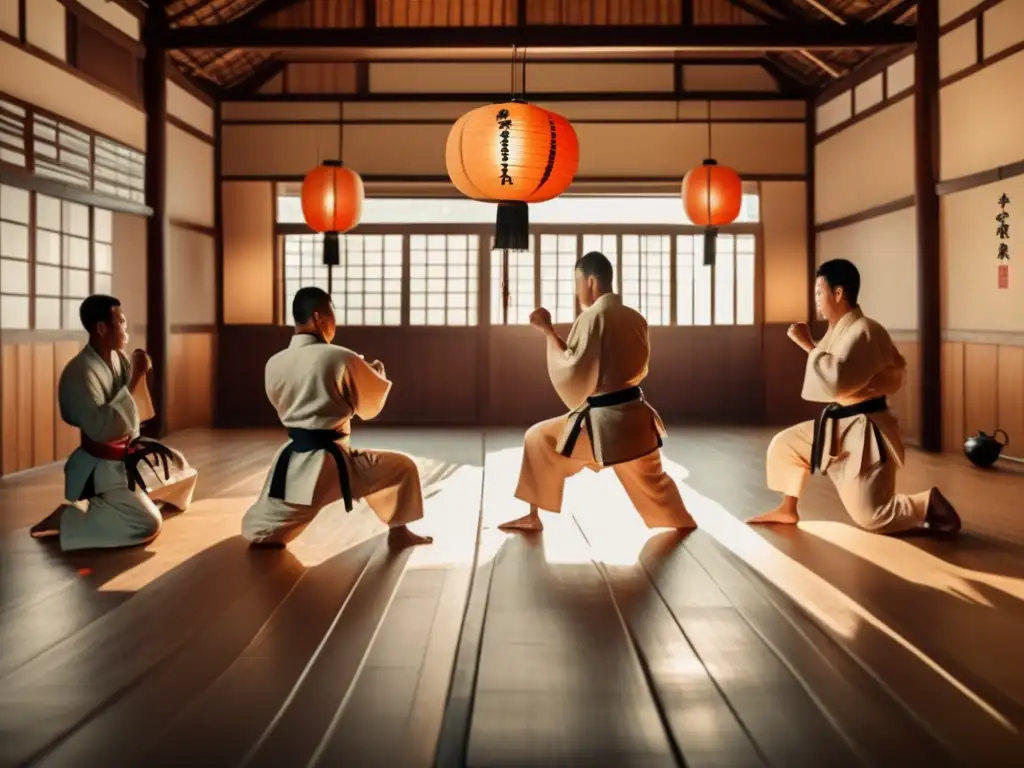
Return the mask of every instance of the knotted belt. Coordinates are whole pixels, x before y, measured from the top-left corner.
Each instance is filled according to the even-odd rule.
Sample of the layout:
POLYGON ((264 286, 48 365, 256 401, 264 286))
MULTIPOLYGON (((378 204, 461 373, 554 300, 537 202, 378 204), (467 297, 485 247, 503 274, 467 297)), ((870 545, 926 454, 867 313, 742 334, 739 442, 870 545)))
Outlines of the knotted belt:
POLYGON ((296 453, 309 453, 319 450, 324 450, 332 456, 336 464, 342 497, 344 501, 346 512, 351 512, 353 507, 350 480, 342 449, 338 445, 337 441, 348 436, 347 433, 330 430, 314 430, 293 428, 288 430, 290 441, 282 451, 275 465, 270 484, 269 497, 284 501, 287 481, 287 471, 291 457, 296 453))
MULTIPOLYGON (((162 468, 165 482, 170 480, 170 463, 176 461, 172 449, 154 439, 139 437, 107 442, 94 441, 83 434, 81 438, 81 448, 90 455, 98 459, 123 463, 127 473, 129 491, 140 487, 147 494, 149 490, 140 472, 140 463, 144 462, 159 477, 158 468, 162 468)), ((96 495, 91 492, 92 475, 83 492, 83 499, 96 495)))
MULTIPOLYGON (((860 415, 866 415, 887 410, 887 402, 885 397, 880 397, 841 407, 835 403, 829 404, 816 418, 814 424, 814 433, 811 454, 811 474, 817 473, 821 468, 825 446, 826 427, 828 421, 837 422, 842 419, 860 415)), ((883 437, 877 425, 871 422, 873 432, 879 451, 882 463, 887 462, 888 454, 883 437)))
MULTIPOLYGON (((639 385, 629 388, 605 394, 591 396, 587 398, 586 403, 571 413, 569 418, 573 419, 565 444, 561 454, 567 457, 571 455, 583 426, 585 425, 589 435, 593 435, 590 413, 591 409, 615 406, 643 399, 643 393, 639 385)), ((659 435, 659 448, 662 443, 659 435)))

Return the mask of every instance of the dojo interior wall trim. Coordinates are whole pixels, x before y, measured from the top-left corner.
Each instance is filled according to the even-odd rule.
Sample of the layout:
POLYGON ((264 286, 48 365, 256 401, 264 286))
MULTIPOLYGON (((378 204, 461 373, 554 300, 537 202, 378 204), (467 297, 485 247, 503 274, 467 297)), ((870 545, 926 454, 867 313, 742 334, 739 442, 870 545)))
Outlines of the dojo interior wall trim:
MULTIPOLYGON (((223 142, 221 172, 225 177, 280 178, 299 176, 325 158, 338 157, 355 165, 364 176, 445 177, 444 146, 451 124, 465 105, 422 102, 310 103, 279 105, 249 103, 223 104, 223 142), (230 123, 228 115, 239 114, 238 107, 277 107, 280 112, 328 116, 313 118, 324 122, 287 122, 264 117, 264 122, 230 123), (341 122, 341 109, 347 118, 361 122, 341 122)), ((683 176, 690 167, 700 164, 707 153, 707 122, 693 117, 693 122, 675 122, 674 113, 681 102, 571 102, 545 102, 541 104, 571 119, 588 112, 592 122, 574 124, 582 147, 578 177, 649 178, 683 176)), ((739 109, 723 103, 722 111, 754 113, 740 122, 711 121, 714 155, 745 176, 801 175, 805 172, 803 102, 783 102, 784 111, 774 102, 738 102, 739 109), (774 119, 783 111, 789 113, 785 122, 753 122, 774 119)), ((269 114, 262 110, 248 114, 269 114)))

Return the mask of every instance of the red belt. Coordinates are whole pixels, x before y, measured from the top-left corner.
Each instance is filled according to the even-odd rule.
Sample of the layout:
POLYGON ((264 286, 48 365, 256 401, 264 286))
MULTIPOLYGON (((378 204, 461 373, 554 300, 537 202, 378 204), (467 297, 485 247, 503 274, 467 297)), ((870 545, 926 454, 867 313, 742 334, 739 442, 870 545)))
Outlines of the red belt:
POLYGON ((139 471, 139 464, 144 461, 155 474, 159 474, 157 465, 162 465, 165 482, 170 479, 170 462, 174 461, 174 455, 171 449, 156 441, 144 438, 128 438, 107 442, 97 442, 82 434, 80 444, 82 449, 91 456, 103 460, 123 462, 127 473, 129 489, 134 491, 137 486, 148 493, 148 488, 139 471), (154 457, 159 464, 153 464, 149 457, 154 457))
POLYGON ((132 441, 130 437, 119 440, 107 442, 97 442, 82 434, 80 446, 85 452, 98 459, 113 461, 124 461, 132 452, 132 441))

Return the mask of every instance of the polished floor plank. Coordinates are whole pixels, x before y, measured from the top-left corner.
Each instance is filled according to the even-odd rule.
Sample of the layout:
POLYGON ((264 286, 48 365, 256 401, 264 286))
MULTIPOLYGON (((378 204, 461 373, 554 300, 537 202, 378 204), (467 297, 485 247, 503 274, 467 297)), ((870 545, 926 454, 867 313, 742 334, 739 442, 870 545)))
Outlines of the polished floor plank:
POLYGON ((217 765, 239 765, 277 715, 293 690, 308 673, 307 668, 375 553, 383 552, 380 534, 375 538, 365 541, 306 571, 292 592, 278 604, 269 619, 249 644, 218 677, 167 721, 159 724, 157 733, 146 745, 142 758, 136 765, 144 766, 217 765))
POLYGON ((315 764, 396 765, 405 768, 433 768, 437 742, 466 604, 480 529, 483 477, 483 439, 480 435, 477 466, 450 467, 452 471, 439 473, 435 489, 428 473, 424 491, 427 497, 426 526, 435 537, 434 546, 416 548, 411 554, 400 583, 356 679, 317 750, 315 764))
MULTIPOLYGON (((542 534, 510 535, 497 553, 485 620, 466 764, 470 768, 615 765, 624 768, 676 765, 672 744, 663 727, 655 701, 605 581, 591 559, 587 543, 570 516, 553 516, 542 534)), ((510 498, 515 483, 521 434, 489 434, 484 497, 510 498)), ((484 510, 488 523, 513 511, 514 503, 484 510)))
MULTIPOLYGON (((653 579, 684 634, 770 765, 796 765, 811 762, 840 766, 852 766, 859 762, 845 741, 786 665, 750 626, 733 603, 717 606, 693 605, 687 578, 670 578, 671 571, 662 570, 653 574, 653 579)), ((706 535, 698 529, 674 556, 684 560, 691 558, 692 541, 702 539, 706 535)))
POLYGON ((729 597, 743 618, 793 673, 838 730, 844 734, 864 762, 877 765, 887 762, 910 764, 919 761, 935 767, 952 764, 948 751, 882 685, 837 644, 820 630, 794 603, 763 582, 742 562, 731 556, 707 536, 694 536, 688 543, 688 549, 729 597))
POLYGON ((0 692, 0 761, 22 762, 43 749, 136 682, 157 665, 169 659, 189 638, 202 631, 242 593, 255 587, 276 565, 268 561, 248 559, 240 540, 234 539, 210 548, 191 561, 187 569, 176 571, 150 585, 144 592, 4 677, 0 692))
POLYGON ((751 529, 740 520, 777 502, 764 486, 764 452, 772 432, 761 428, 673 428, 665 447, 666 464, 703 529, 679 542, 674 534, 632 538, 636 519, 611 473, 583 473, 568 483, 566 509, 541 536, 504 535, 493 524, 526 510, 511 498, 521 452, 522 430, 488 433, 483 451, 481 430, 358 429, 356 445, 403 450, 417 457, 428 498, 427 528, 440 544, 412 551, 397 566, 380 545, 381 524, 365 509, 346 515, 327 510, 286 552, 250 552, 237 536, 239 519, 261 488, 270 456, 283 440, 278 431, 192 431, 170 439, 201 469, 196 504, 188 513, 169 518, 162 536, 144 549, 64 555, 26 533, 62 493, 59 465, 0 479, 0 764, 166 766, 263 764, 393 766, 454 766, 591 765, 675 765, 677 751, 689 765, 829 764, 899 764, 1015 766, 1024 762, 1024 669, 1016 662, 1024 621, 1024 519, 1018 514, 1024 475, 1010 467, 982 473, 960 457, 909 453, 898 487, 909 492, 939 482, 964 515, 965 533, 954 541, 873 536, 851 526, 827 480, 811 479, 797 528, 751 529))
POLYGON ((543 547, 554 538, 564 547, 574 532, 568 519, 563 530, 553 522, 544 533, 543 543, 538 536, 519 536, 504 543, 495 570, 485 626, 466 766, 477 768, 496 766, 586 766, 612 764, 625 768, 676 765, 672 747, 661 723, 658 710, 605 584, 593 564, 571 565, 548 564, 543 547))
MULTIPOLYGON (((0 645, 7 650, 0 659, 0 678, 131 598, 150 573, 166 571, 221 537, 210 529, 211 516, 234 535, 240 513, 235 504, 217 503, 238 493, 248 493, 260 483, 272 450, 269 444, 247 452, 245 461, 236 461, 234 466, 224 460, 203 467, 188 521, 176 514, 168 519, 162 536, 151 547, 62 554, 54 541, 33 541, 22 528, 0 537, 0 548, 12 578, 3 578, 5 598, 0 611, 0 645), (199 542, 192 533, 209 539, 199 542)), ((205 452, 195 438, 197 456, 237 455, 243 440, 226 435, 219 447, 207 438, 205 452)), ((62 486, 62 474, 57 467, 46 468, 52 486, 62 486)), ((16 480, 0 481, 0 485, 9 496, 18 486, 16 480)))
POLYGON ((327 634, 319 654, 309 660, 309 675, 294 691, 294 696, 280 705, 277 718, 265 727, 259 741, 248 754, 245 765, 255 768, 277 768, 284 765, 311 765, 336 714, 347 698, 366 654, 371 647, 378 627, 393 597, 410 555, 409 551, 391 552, 383 541, 341 611, 338 623, 327 634))
POLYGON ((283 560, 283 564, 219 615, 195 639, 176 654, 50 748, 37 764, 49 768, 75 768, 79 766, 113 764, 138 765, 149 746, 178 714, 237 659, 302 576, 302 567, 285 552, 264 552, 257 556, 283 560))
MULTIPOLYGON (((625 565, 598 561, 641 659, 667 728, 686 766, 690 768, 754 768, 768 764, 756 745, 689 642, 652 581, 650 573, 683 546, 688 533, 662 532, 647 541, 635 564, 625 565)), ((602 534, 582 521, 584 515, 576 515, 577 523, 590 541, 602 534)))
POLYGON ((1024 564, 1019 543, 1024 519, 1010 520, 1024 488, 1024 476, 1013 470, 979 471, 957 455, 930 456, 910 450, 897 487, 908 492, 940 484, 959 507, 965 528, 955 540, 875 536, 852 526, 827 478, 813 477, 801 501, 800 526, 751 529, 738 521, 778 502, 763 484, 763 456, 772 432, 759 428, 689 429, 666 444, 666 464, 682 478, 681 487, 688 504, 695 505, 716 540, 797 604, 835 641, 871 672, 958 759, 969 764, 1004 765, 1024 758, 1020 704, 1024 699, 1012 637, 1021 636, 1021 569, 1024 564))

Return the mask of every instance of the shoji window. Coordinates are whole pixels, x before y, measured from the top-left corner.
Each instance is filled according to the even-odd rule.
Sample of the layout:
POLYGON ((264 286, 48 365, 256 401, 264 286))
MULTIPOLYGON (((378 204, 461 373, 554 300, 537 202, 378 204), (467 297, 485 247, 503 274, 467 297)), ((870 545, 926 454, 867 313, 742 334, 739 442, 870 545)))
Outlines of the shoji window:
POLYGON ((477 325, 478 321, 478 280, 479 236, 467 234, 445 234, 417 235, 410 235, 410 325, 453 326, 477 325))

